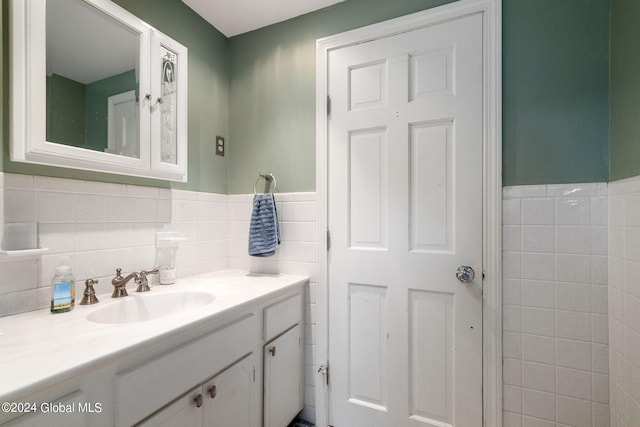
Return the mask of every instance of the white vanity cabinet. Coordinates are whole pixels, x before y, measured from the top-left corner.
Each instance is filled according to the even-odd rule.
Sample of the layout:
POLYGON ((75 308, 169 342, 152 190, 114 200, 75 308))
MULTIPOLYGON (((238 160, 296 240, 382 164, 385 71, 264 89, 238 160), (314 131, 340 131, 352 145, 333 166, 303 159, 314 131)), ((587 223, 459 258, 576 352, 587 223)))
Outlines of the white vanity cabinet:
POLYGON ((202 387, 198 386, 186 393, 175 401, 171 403, 146 420, 135 426, 154 427, 172 427, 176 426, 187 427, 201 427, 203 424, 203 416, 202 409, 195 404, 199 395, 200 401, 200 405, 202 405, 202 387))
POLYGON ((116 394, 116 425, 164 426, 257 427, 286 427, 304 406, 303 297, 302 288, 295 292, 274 299, 246 312, 238 318, 204 337, 195 340, 177 349, 165 353, 150 361, 146 360, 118 374, 115 382, 116 394))
MULTIPOLYGON (((219 400, 227 400, 230 393, 234 394, 248 404, 244 410, 250 414, 256 414, 259 406, 254 381, 255 358, 251 354, 259 339, 259 318, 250 312, 209 334, 184 345, 179 348, 162 354, 150 361, 146 360, 117 374, 115 381, 116 411, 117 426, 128 426, 143 421, 142 425, 175 425, 173 421, 184 416, 186 426, 191 421, 203 420, 212 416, 217 405, 215 399, 222 396, 219 400), (212 400, 210 389, 214 386, 220 389, 212 400), (221 386, 223 382, 228 390, 223 393, 221 386), (198 395, 201 402, 196 402, 198 395)), ((245 427, 255 427, 255 423, 248 423, 245 427)), ((257 415, 253 415, 250 419, 258 419, 257 415)))
MULTIPOLYGON (((91 323, 87 318, 93 308, 79 307, 65 316, 55 316, 55 326, 49 311, 26 313, 13 319, 0 319, 4 347, 0 365, 4 381, 0 382, 0 401, 37 404, 37 412, 0 412, 0 425, 19 426, 140 426, 286 427, 303 407, 304 285, 307 279, 301 276, 250 276, 236 272, 225 283, 222 272, 214 272, 188 282, 192 290, 207 288, 217 296, 208 306, 163 320, 113 325, 91 323), (25 330, 44 330, 37 345, 22 340, 25 330), (63 410, 43 411, 55 405, 63 410), (38 349, 55 348, 49 354, 38 349)), ((155 287, 152 292, 176 292, 177 287, 171 289, 155 287)))
POLYGON ((255 356, 251 353, 205 383, 190 390, 185 394, 138 425, 146 427, 173 427, 177 425, 184 427, 226 427, 230 426, 239 427, 253 427, 260 425, 253 409, 256 401, 255 356))
POLYGON ((257 403, 259 399, 259 390, 257 386, 256 371, 256 356, 252 353, 206 383, 203 388, 203 394, 205 402, 203 406, 203 426, 220 427, 230 426, 245 427, 259 426, 259 412, 257 403))
POLYGON ((39 426, 50 425, 52 416, 51 410, 59 411, 62 410, 65 412, 56 412, 55 415, 57 425, 63 425, 71 427, 83 427, 90 424, 87 414, 78 415, 77 410, 67 410, 67 408, 77 408, 87 402, 86 396, 82 391, 78 390, 65 396, 58 398, 52 398, 36 402, 19 402, 22 404, 33 405, 28 409, 30 412, 3 425, 14 427, 39 426))
POLYGON ((111 394, 109 369, 95 369, 92 375, 83 376, 61 381, 53 386, 41 387, 35 393, 22 397, 4 397, 0 400, 17 405, 28 405, 0 412, 0 425, 15 427, 37 427, 41 426, 60 427, 76 427, 113 425, 113 402, 111 394))
POLYGON ((301 358, 302 354, 301 331, 301 325, 296 325, 282 335, 264 346, 264 427, 286 427, 291 421, 303 408, 303 398, 302 363, 301 358))
POLYGON ((264 374, 264 427, 286 427, 291 421, 302 409, 304 405, 303 378, 304 355, 303 348, 303 317, 302 294, 297 294, 264 308, 264 338, 268 341, 263 348, 264 374))

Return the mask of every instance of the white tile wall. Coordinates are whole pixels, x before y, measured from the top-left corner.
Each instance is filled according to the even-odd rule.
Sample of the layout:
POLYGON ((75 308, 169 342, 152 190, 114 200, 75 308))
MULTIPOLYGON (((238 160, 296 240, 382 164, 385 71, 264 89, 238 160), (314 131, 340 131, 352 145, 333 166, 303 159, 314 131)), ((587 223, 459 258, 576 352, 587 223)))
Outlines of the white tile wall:
MULTIPOLYGON (((610 249, 609 268, 609 337, 610 373, 608 378, 610 385, 611 423, 612 427, 631 427, 640 426, 640 239, 640 176, 610 183, 609 192, 609 245, 610 249)), ((606 382, 603 377, 599 381, 606 382)))
POLYGON ((304 274, 310 276, 310 286, 307 292, 305 367, 305 407, 301 415, 305 420, 315 423, 315 383, 316 373, 315 369, 316 317, 317 255, 317 206, 315 193, 289 193, 276 195, 276 201, 281 233, 281 244, 276 255, 267 259, 248 257, 248 233, 251 210, 252 195, 228 195, 227 213, 228 221, 227 259, 229 268, 238 268, 260 273, 304 274))
POLYGON ((177 231, 189 239, 181 244, 177 253, 178 276, 187 276, 227 268, 239 268, 261 273, 295 273, 309 275, 312 279, 306 294, 307 305, 305 358, 306 362, 306 405, 302 417, 315 423, 315 374, 314 365, 316 317, 317 249, 317 214, 315 193, 292 193, 276 195, 281 231, 282 243, 275 256, 267 259, 250 258, 247 253, 248 233, 252 195, 225 195, 14 174, 0 174, 0 236, 6 225, 38 225, 38 245, 51 249, 47 254, 37 258, 22 260, 0 259, 0 317, 47 307, 50 302, 50 280, 57 265, 62 262, 70 263, 76 278, 76 299, 81 300, 84 280, 95 277, 100 281, 96 288, 98 293, 108 292, 115 268, 120 267, 126 272, 155 265, 155 235, 157 231, 177 231))
POLYGON ((609 425, 609 415, 607 276, 607 228, 607 184, 561 185, 505 187, 503 193, 503 392, 503 426, 552 426, 603 427, 609 425))

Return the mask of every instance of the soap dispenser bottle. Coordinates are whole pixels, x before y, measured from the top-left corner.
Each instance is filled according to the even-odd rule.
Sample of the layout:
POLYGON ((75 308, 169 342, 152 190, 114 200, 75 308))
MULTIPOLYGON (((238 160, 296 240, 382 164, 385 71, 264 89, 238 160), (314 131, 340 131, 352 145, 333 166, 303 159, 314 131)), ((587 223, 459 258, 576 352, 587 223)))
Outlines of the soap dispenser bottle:
POLYGON ((56 267, 54 276, 51 283, 52 296, 51 297, 51 313, 58 313, 71 311, 74 307, 75 303, 75 280, 70 266, 65 264, 56 267))
POLYGON ((159 282, 162 285, 174 284, 177 278, 175 261, 177 249, 177 242, 172 244, 167 244, 158 248, 157 257, 158 258, 159 282))
POLYGON ((176 255, 179 243, 188 239, 179 235, 178 232, 172 231, 160 232, 156 233, 156 264, 159 271, 159 283, 162 285, 167 285, 174 284, 177 278, 176 269, 176 255))

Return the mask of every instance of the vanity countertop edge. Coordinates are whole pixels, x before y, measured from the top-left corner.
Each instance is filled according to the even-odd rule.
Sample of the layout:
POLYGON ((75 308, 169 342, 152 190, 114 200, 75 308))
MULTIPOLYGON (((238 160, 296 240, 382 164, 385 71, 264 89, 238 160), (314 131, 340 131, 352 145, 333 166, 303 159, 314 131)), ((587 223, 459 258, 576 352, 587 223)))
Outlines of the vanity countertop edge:
MULTIPOLYGON (((120 300, 110 298, 110 294, 99 295, 100 303, 89 306, 76 305, 72 312, 53 314, 46 309, 0 318, 0 370, 2 377, 0 384, 0 397, 5 401, 14 401, 60 382, 71 376, 79 376, 115 359, 129 356, 149 347, 164 347, 178 339, 184 342, 223 326, 248 309, 292 292, 306 284, 310 277, 302 275, 252 274, 239 270, 224 270, 179 279, 175 285, 154 285, 150 294, 186 290, 194 290, 212 292, 216 296, 212 302, 194 311, 142 322, 118 324, 102 324, 89 321, 86 317, 89 313, 108 304, 117 304, 120 300)), ((136 294, 130 289, 130 295, 136 294)))

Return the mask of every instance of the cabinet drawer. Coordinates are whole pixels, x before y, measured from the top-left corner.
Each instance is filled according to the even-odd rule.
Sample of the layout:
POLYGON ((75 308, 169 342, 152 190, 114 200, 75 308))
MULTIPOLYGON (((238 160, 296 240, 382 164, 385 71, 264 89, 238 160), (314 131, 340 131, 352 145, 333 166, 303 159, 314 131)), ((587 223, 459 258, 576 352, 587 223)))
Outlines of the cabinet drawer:
POLYGON ((274 337, 285 331, 297 323, 301 323, 302 311, 302 294, 297 294, 288 298, 273 304, 264 309, 264 340, 268 341, 274 337))
POLYGON ((160 355, 142 364, 117 374, 115 381, 116 403, 117 412, 116 419, 119 426, 127 426, 139 421, 199 383, 205 378, 211 377, 251 351, 259 337, 258 318, 251 314, 204 337, 188 343, 177 349, 160 355))

